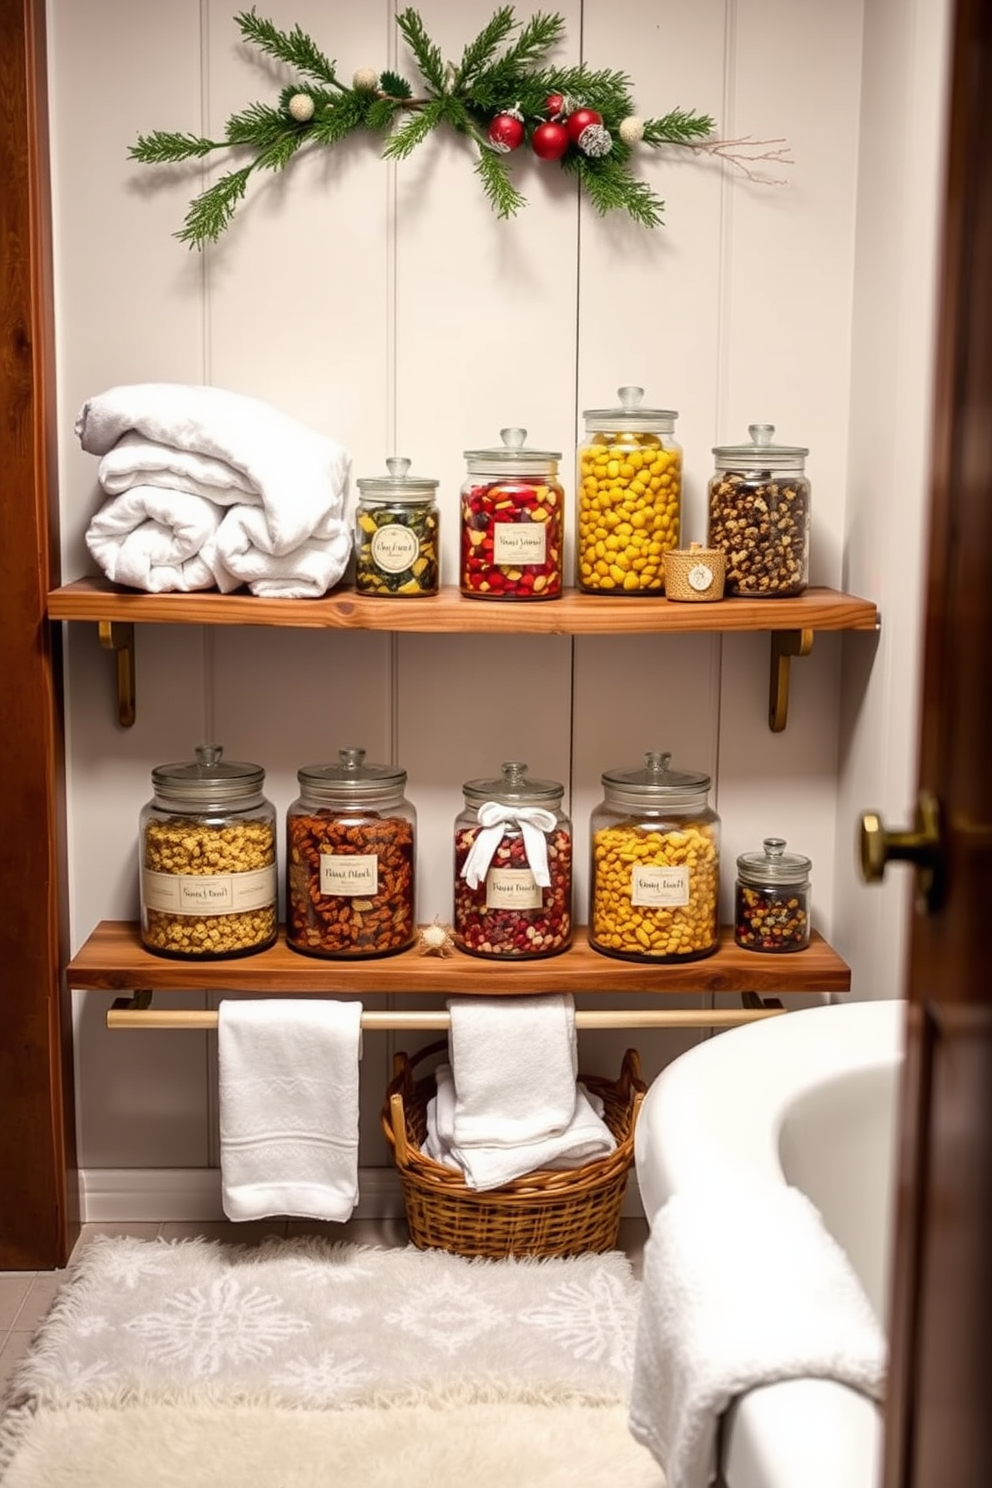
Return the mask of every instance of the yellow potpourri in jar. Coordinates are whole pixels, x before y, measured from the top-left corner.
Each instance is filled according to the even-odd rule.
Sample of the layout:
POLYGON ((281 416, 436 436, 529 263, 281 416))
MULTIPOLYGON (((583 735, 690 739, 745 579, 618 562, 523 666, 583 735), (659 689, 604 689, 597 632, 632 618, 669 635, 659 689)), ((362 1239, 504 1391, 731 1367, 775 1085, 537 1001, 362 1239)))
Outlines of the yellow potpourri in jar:
POLYGON ((710 776, 670 770, 670 754, 648 751, 643 768, 604 772, 604 801, 592 812, 589 941, 593 949, 617 958, 658 963, 692 961, 714 953, 718 945, 719 849, 720 819, 707 803, 710 776))
POLYGON ((584 592, 617 595, 660 594, 664 592, 664 553, 679 546, 681 523, 682 451, 673 436, 676 411, 642 408, 643 388, 628 386, 619 388, 620 408, 585 410, 586 436, 577 453, 577 513, 576 584, 584 592))

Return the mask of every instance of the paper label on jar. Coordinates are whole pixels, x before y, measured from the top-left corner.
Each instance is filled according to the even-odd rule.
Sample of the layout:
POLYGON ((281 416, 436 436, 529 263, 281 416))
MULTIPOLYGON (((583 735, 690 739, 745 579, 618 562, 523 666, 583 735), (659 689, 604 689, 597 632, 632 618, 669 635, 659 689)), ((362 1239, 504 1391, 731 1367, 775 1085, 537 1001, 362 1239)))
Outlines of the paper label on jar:
POLYGON ((543 903, 543 890, 536 882, 530 870, 502 869, 490 869, 486 876, 486 908, 500 908, 517 910, 541 908, 543 903))
POLYGON ((322 895, 337 897, 345 896, 372 897, 378 893, 378 856, 374 854, 353 855, 320 853, 320 891, 322 895))
POLYGON ((546 560, 546 525, 542 522, 515 523, 511 522, 496 522, 493 532, 493 562, 502 565, 543 565, 546 560))
POLYGON ((200 917, 253 911, 274 906, 277 894, 277 865, 272 865, 248 872, 223 875, 175 875, 143 869, 141 875, 143 902, 147 909, 180 916, 200 917))
POLYGON ((389 524, 375 531, 371 541, 371 553, 373 561, 382 571, 393 574, 402 572, 413 565, 419 554, 419 540, 410 528, 397 524, 389 524))
POLYGON ((688 866, 663 867, 638 865, 632 869, 631 905, 646 907, 686 906, 690 900, 690 871, 688 866))

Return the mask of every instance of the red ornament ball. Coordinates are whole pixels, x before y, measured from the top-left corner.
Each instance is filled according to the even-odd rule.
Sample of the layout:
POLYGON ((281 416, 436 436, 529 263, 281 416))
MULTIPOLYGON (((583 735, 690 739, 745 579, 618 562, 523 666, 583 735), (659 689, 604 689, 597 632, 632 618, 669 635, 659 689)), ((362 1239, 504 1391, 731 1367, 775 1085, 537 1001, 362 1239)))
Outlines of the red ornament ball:
POLYGON ((545 105, 545 110, 549 117, 553 119, 560 115, 563 111, 565 106, 565 100, 563 95, 559 93, 552 93, 546 98, 545 105))
POLYGON ((520 117, 513 113, 500 113, 489 124, 487 134, 490 145, 499 153, 507 153, 514 150, 522 143, 524 136, 524 125, 520 117))
POLYGON ((542 160, 558 160, 563 156, 569 146, 569 137, 566 127, 560 123, 549 121, 535 127, 531 136, 531 146, 535 154, 542 160))
POLYGON ((569 115, 566 125, 569 141, 574 144, 578 144, 579 139, 585 129, 603 123, 602 116, 595 110, 582 106, 569 115))

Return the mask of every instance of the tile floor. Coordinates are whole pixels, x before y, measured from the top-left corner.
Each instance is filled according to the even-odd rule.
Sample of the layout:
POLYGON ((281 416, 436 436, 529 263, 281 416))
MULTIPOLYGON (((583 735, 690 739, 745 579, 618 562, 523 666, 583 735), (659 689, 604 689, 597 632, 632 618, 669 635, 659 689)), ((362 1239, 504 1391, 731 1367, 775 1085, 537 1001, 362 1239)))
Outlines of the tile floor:
MULTIPOLYGON (((251 1244, 271 1235, 319 1234, 328 1238, 384 1246, 401 1246, 407 1243, 407 1230, 403 1220, 354 1220, 344 1225, 323 1225, 291 1220, 252 1224, 210 1223, 181 1223, 85 1224, 73 1254, 77 1257, 81 1248, 95 1235, 126 1235, 144 1239, 202 1237, 251 1244)), ((66 1275, 66 1270, 35 1272, 0 1272, 0 1396, 15 1366, 28 1347, 66 1275)), ((647 1224, 642 1218, 622 1219, 618 1246, 628 1254, 634 1271, 639 1275, 647 1224)))

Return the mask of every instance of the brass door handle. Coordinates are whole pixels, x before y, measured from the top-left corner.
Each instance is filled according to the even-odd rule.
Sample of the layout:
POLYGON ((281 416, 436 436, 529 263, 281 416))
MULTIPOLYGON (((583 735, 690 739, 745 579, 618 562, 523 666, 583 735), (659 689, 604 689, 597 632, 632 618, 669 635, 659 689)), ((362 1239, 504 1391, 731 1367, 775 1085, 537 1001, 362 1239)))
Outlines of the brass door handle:
POLYGON ((918 799, 913 828, 907 831, 893 831, 886 828, 877 812, 862 813, 860 829, 860 864, 862 877, 867 884, 882 882, 887 863, 904 860, 915 865, 917 898, 931 912, 938 907, 942 889, 943 847, 939 803, 932 793, 922 790, 918 799))

